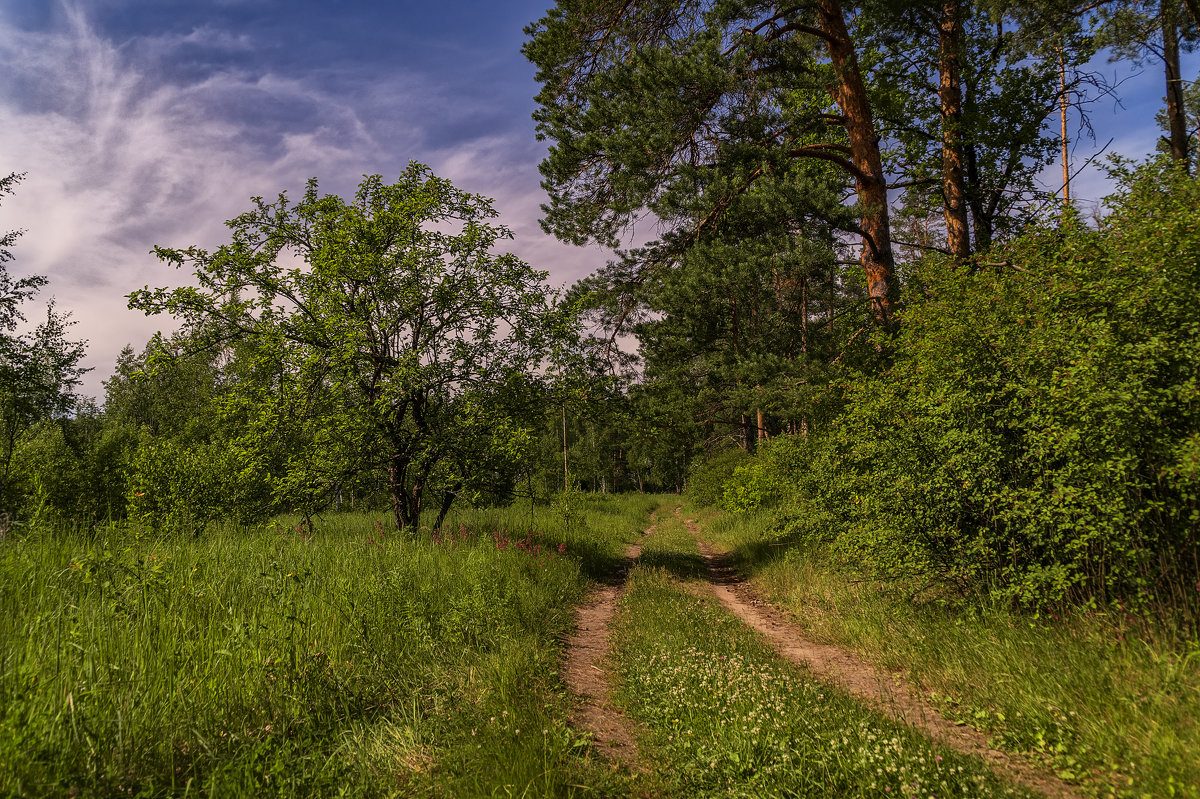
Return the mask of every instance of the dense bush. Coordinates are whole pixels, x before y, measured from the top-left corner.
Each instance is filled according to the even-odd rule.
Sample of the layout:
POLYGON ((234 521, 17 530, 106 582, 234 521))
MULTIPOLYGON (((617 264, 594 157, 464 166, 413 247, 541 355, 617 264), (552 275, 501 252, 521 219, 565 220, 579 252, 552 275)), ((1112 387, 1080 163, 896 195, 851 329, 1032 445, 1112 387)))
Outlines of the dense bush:
POLYGON ((1095 231, 1075 221, 1030 233, 969 265, 927 261, 912 282, 892 365, 885 373, 859 378, 848 387, 846 410, 836 423, 805 441, 765 453, 778 490, 786 495, 797 532, 822 538, 847 560, 879 574, 936 576, 971 590, 985 590, 1025 605, 1073 599, 1152 598, 1183 607, 1196 601, 1200 509, 1200 312, 1192 295, 1200 276, 1200 182, 1154 163, 1123 174, 1123 190, 1109 201, 1111 212, 1095 231))
POLYGON ((701 505, 716 505, 721 501, 726 483, 738 467, 752 460, 750 455, 740 448, 729 448, 705 457, 699 458, 693 463, 689 472, 686 490, 686 494, 691 501, 701 505))
POLYGON ((257 455, 227 442, 202 443, 144 439, 134 456, 129 477, 129 516, 157 530, 197 534, 210 522, 217 519, 228 519, 242 524, 260 520, 273 511, 269 478, 257 455))

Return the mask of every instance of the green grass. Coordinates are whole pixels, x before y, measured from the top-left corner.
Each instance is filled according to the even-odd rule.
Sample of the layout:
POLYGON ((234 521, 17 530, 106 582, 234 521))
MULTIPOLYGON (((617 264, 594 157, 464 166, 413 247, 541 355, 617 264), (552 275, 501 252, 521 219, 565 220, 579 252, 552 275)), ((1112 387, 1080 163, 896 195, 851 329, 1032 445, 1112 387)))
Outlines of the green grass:
POLYGON ((1024 794, 997 784, 983 763, 932 744, 927 738, 870 710, 778 657, 759 636, 723 610, 700 580, 704 565, 680 520, 664 519, 645 543, 641 563, 632 570, 612 636, 618 644, 614 657, 623 705, 648 729, 643 755, 660 766, 678 796, 787 797, 995 796, 1024 794))
POLYGON ((387 532, 386 514, 329 516, 310 531, 293 518, 252 530, 214 529, 198 539, 158 538, 125 527, 92 535, 48 533, 0 541, 0 796, 386 796, 390 795, 503 796, 622 795, 627 779, 594 763, 583 740, 565 725, 569 703, 557 676, 560 641, 592 573, 600 573, 638 533, 656 500, 643 497, 577 499, 573 513, 536 509, 537 538, 528 537, 530 509, 461 513, 438 542, 426 530, 415 540, 387 532))
POLYGON ((1030 753, 1064 777, 1081 780, 1086 792, 1108 796, 1199 797, 1200 789, 1200 649, 1118 609, 1105 614, 1049 611, 1034 617, 919 590, 922 586, 886 584, 839 572, 817 552, 774 539, 769 518, 704 511, 705 535, 710 542, 734 552, 742 569, 765 595, 790 610, 815 640, 845 644, 880 666, 904 673, 950 715, 990 733, 999 747, 1030 753))

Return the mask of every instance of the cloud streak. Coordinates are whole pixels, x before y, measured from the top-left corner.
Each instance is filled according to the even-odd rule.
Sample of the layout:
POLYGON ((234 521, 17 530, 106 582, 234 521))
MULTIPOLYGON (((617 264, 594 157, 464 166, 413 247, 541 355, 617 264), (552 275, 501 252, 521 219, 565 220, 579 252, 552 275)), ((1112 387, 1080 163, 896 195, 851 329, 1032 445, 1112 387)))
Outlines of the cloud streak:
POLYGON ((219 51, 246 51, 256 45, 249 37, 203 26, 185 34, 145 36, 117 42, 98 34, 79 7, 66 5, 63 24, 46 31, 24 31, 0 18, 0 66, 7 74, 0 86, 0 149, 9 159, 0 169, 28 172, 26 180, 0 211, 0 227, 27 230, 15 249, 14 272, 48 274, 51 294, 77 319, 76 334, 90 341, 87 365, 95 368, 83 390, 97 397, 122 345, 140 347, 155 330, 172 326, 167 318, 147 318, 126 309, 124 294, 143 285, 170 285, 186 280, 147 253, 155 245, 215 247, 226 239, 222 222, 247 209, 249 196, 301 191, 307 177, 319 176, 324 191, 347 195, 364 173, 397 174, 410 159, 422 160, 464 189, 492 196, 519 238, 510 249, 540 268, 552 267, 559 282, 581 277, 601 260, 595 253, 581 258, 540 232, 536 223, 541 196, 535 168, 542 152, 522 130, 480 134, 445 146, 428 132, 432 123, 469 117, 420 75, 389 73, 366 83, 360 75, 354 93, 336 94, 303 76, 219 66, 186 81, 167 62, 182 51, 219 60, 219 51))

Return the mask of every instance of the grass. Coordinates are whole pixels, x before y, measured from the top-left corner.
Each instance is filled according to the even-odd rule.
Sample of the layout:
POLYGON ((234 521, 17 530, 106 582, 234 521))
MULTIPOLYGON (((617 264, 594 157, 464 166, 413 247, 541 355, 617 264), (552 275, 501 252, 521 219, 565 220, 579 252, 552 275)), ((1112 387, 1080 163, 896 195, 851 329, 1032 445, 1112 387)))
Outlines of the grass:
POLYGON ((705 511, 702 515, 707 540, 732 553, 760 591, 788 610, 815 640, 845 644, 880 666, 904 673, 950 715, 989 733, 1001 748, 1029 753, 1065 778, 1080 782, 1088 794, 1128 797, 1200 797, 1200 648, 1121 612, 1067 614, 1052 610, 1034 616, 920 591, 921 586, 885 584, 842 573, 817 552, 773 537, 770 518, 705 511))
POLYGON ((388 532, 385 514, 329 516, 312 529, 292 518, 253 530, 215 529, 197 539, 159 538, 130 527, 116 527, 91 535, 46 532, 0 544, 0 796, 405 796, 528 796, 623 795, 625 778, 593 763, 585 742, 565 725, 569 703, 557 678, 558 646, 592 573, 600 573, 638 532, 656 500, 643 497, 576 499, 568 512, 535 511, 536 536, 529 536, 530 509, 462 513, 440 538, 425 531, 415 540, 388 532))
POLYGON ((618 644, 614 656, 623 705, 648 731, 643 753, 648 761, 658 763, 678 796, 796 796, 848 797, 1025 795, 998 784, 980 761, 939 747, 920 734, 881 716, 781 659, 758 636, 721 608, 702 581, 705 566, 684 526, 676 519, 664 519, 645 541, 641 562, 631 572, 612 637, 618 644))

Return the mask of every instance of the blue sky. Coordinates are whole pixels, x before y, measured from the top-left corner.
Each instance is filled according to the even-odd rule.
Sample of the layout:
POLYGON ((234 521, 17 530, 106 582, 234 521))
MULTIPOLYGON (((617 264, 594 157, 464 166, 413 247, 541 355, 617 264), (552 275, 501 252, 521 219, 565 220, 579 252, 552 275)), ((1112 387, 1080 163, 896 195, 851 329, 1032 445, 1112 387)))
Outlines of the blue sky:
MULTIPOLYGON (((603 263, 604 252, 567 247, 542 234, 537 222, 543 197, 536 168, 545 151, 533 131, 534 68, 520 55, 524 26, 541 17, 551 0, 377 0, 5 0, 0 9, 0 171, 27 171, 27 179, 0 209, 0 229, 26 229, 14 250, 13 272, 47 274, 52 282, 47 292, 77 319, 76 335, 90 340, 86 393, 102 397, 102 386, 122 345, 140 346, 169 320, 127 311, 124 294, 145 284, 169 286, 185 278, 147 254, 154 245, 214 247, 224 240, 223 221, 247 209, 249 196, 301 191, 307 177, 318 176, 323 190, 348 194, 364 174, 397 175, 409 160, 420 160, 464 189, 490 196, 517 238, 509 248, 560 284, 572 282, 603 263)), ((1110 150, 1137 157, 1153 149, 1155 112, 1162 96, 1160 67, 1150 63, 1142 74, 1100 63, 1111 77, 1129 78, 1120 91, 1125 110, 1106 100, 1092 108, 1099 143, 1115 138, 1110 150)), ((1096 200, 1104 184, 1095 171, 1082 175, 1075 188, 1080 199, 1096 200)), ((1093 145, 1085 140, 1076 149, 1077 160, 1087 156, 1093 145)), ((1198 59, 1191 57, 1184 76, 1194 78, 1198 59)))

